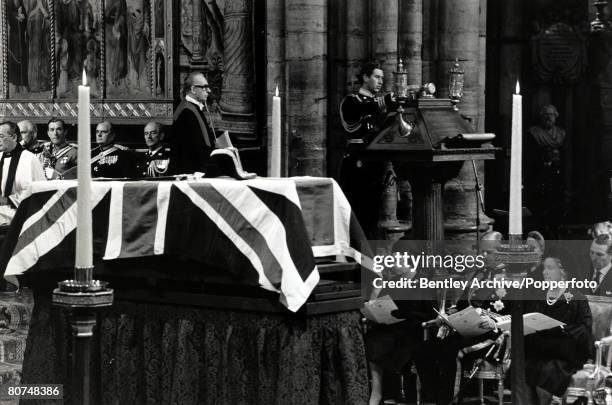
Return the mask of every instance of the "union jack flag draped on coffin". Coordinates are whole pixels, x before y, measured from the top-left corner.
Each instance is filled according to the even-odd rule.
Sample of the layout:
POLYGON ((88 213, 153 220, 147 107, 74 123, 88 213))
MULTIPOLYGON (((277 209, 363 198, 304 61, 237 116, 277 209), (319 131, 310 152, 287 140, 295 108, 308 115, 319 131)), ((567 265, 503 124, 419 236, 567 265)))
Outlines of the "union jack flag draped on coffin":
MULTIPOLYGON (((256 179, 245 181, 222 179, 209 179, 193 181, 140 181, 136 182, 100 181, 93 183, 91 199, 93 208, 94 252, 105 260, 161 255, 182 256, 232 272, 241 272, 245 278, 254 278, 262 288, 280 293, 280 300, 290 311, 298 311, 320 280, 314 257, 336 255, 353 257, 359 263, 370 259, 360 253, 363 234, 342 191, 333 179, 304 177, 284 179, 256 179)), ((76 224, 76 181, 50 181, 34 183, 31 197, 22 203, 10 228, 0 262, 0 266, 6 266, 5 277, 16 276, 37 265, 39 270, 57 267, 71 268, 74 264, 74 243, 76 224)))

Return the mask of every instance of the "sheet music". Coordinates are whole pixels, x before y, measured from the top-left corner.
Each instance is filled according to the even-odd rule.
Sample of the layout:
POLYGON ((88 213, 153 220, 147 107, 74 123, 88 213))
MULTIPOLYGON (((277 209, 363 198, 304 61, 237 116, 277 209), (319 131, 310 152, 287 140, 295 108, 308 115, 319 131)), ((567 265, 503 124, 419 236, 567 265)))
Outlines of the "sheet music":
MULTIPOLYGON (((566 324, 544 314, 535 312, 536 313, 528 313, 523 315, 523 334, 528 335, 540 331, 546 330, 565 325, 566 324)), ((511 316, 500 317, 501 319, 494 317, 496 321, 498 328, 509 331, 511 328, 511 316)))
POLYGON ((364 305, 363 311, 366 318, 375 322, 382 324, 391 324, 399 322, 403 320, 395 317, 391 315, 391 311, 399 309, 389 295, 385 295, 376 299, 368 301, 364 305))
POLYGON ((462 310, 449 315, 440 313, 434 309, 440 316, 443 321, 458 332, 460 334, 465 337, 470 337, 482 335, 490 330, 482 328, 479 326, 482 319, 478 310, 472 306, 468 306, 462 310))

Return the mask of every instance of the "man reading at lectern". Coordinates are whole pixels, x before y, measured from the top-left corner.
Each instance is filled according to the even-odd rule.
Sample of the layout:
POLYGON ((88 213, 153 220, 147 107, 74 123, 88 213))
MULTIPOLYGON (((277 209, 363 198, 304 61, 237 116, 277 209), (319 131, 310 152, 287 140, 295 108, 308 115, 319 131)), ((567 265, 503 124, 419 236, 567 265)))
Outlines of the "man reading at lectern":
POLYGON ((191 72, 186 80, 184 89, 185 93, 184 99, 178 106, 174 114, 173 134, 169 142, 171 149, 170 165, 168 170, 170 174, 178 174, 200 172, 206 172, 210 161, 210 154, 215 145, 214 133, 211 125, 205 113, 207 109, 206 102, 211 90, 207 80, 201 72, 191 72))
POLYGON ((343 158, 340 173, 340 185, 347 197, 354 212, 369 238, 375 238, 376 234, 380 200, 383 188, 384 163, 380 161, 365 161, 360 158, 359 153, 367 143, 371 141, 380 131, 387 113, 396 109, 397 105, 392 93, 377 96, 382 87, 384 79, 384 72, 377 63, 369 62, 362 66, 359 76, 361 87, 357 93, 346 96, 340 104, 340 116, 342 124, 347 136, 347 152, 343 158))

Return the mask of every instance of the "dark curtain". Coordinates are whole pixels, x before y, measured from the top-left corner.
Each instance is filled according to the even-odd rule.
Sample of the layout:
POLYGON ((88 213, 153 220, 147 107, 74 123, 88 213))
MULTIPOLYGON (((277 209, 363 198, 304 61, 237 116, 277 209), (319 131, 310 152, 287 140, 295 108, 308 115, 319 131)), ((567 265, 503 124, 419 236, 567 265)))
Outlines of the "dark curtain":
MULTIPOLYGON (((107 404, 279 404, 365 404, 368 396, 367 371, 359 311, 313 316, 262 314, 223 310, 118 301, 109 309, 100 310, 94 345, 92 367, 92 387, 94 403, 107 404)), ((69 319, 65 311, 51 306, 50 293, 35 295, 35 306, 28 338, 23 369, 23 383, 64 383, 64 403, 69 403, 70 372, 69 357, 71 343, 69 319)), ((31 404, 40 405, 42 401, 38 400, 31 404)), ((22 404, 31 403, 22 399, 22 404)))

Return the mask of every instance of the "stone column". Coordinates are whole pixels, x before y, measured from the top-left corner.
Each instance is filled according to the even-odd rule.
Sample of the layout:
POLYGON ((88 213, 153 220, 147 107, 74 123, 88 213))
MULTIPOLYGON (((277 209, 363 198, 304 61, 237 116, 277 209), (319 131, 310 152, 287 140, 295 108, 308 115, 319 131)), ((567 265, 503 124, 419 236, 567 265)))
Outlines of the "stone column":
POLYGON ((370 52, 369 45, 369 34, 370 22, 368 6, 368 0, 347 0, 347 5, 344 10, 346 17, 346 41, 345 39, 347 72, 346 73, 347 82, 344 90, 346 94, 356 90, 359 86, 356 82, 360 71, 362 62, 366 59, 370 52))
POLYGON ((612 170, 612 103, 612 64, 612 31, 607 30, 592 33, 589 47, 589 51, 593 75, 591 87, 593 112, 594 120, 590 123, 591 131, 596 134, 593 138, 595 147, 590 154, 594 162, 591 171, 596 180, 591 180, 595 185, 595 192, 593 196, 591 205, 596 207, 591 215, 597 220, 608 218, 612 213, 605 204, 610 182, 606 180, 612 170))
POLYGON ((423 43, 423 7, 422 0, 400 0, 399 21, 399 57, 403 59, 404 66, 408 73, 408 83, 418 85, 422 84, 422 56, 421 51, 423 43))
POLYGON ((204 21, 202 17, 202 0, 193 0, 192 5, 192 13, 193 11, 191 22, 192 20, 192 63, 199 64, 204 62, 204 57, 202 45, 203 25, 204 21))
MULTIPOLYGON (((485 93, 481 81, 480 70, 485 68, 481 51, 485 39, 481 37, 480 24, 484 18, 479 15, 480 0, 466 0, 462 1, 440 0, 438 14, 438 54, 437 79, 438 97, 448 97, 448 70, 457 57, 465 71, 464 80, 464 96, 459 105, 460 113, 470 118, 476 132, 480 131, 478 120, 484 113, 480 95, 485 93)), ((476 222, 477 202, 475 177, 472 164, 469 160, 463 166, 458 175, 445 184, 445 227, 448 239, 463 238, 476 239, 476 222)), ((480 231, 486 230, 491 220, 480 210, 480 231)), ((480 185, 484 184, 484 173, 482 164, 477 164, 480 185)))
POLYGON ((436 65, 438 50, 437 42, 438 42, 437 28, 438 24, 438 0, 427 0, 422 6, 422 17, 422 82, 433 82, 438 86, 436 74, 436 65))
POLYGON ((287 78, 287 117, 290 145, 289 175, 301 175, 324 176, 326 172, 327 88, 327 0, 286 0, 285 5, 286 37, 285 55, 287 78))
POLYGON ((220 106, 222 113, 239 114, 248 120, 252 120, 254 111, 254 88, 252 10, 252 0, 233 0, 226 2, 224 16, 224 60, 223 85, 220 106))
POLYGON ((285 113, 286 111, 286 88, 284 62, 285 58, 285 19, 284 0, 268 0, 266 3, 266 19, 267 37, 266 46, 267 66, 266 72, 267 90, 266 99, 267 107, 267 141, 266 145, 268 145, 272 134, 272 97, 277 86, 281 97, 281 174, 287 175, 287 130, 285 113))
POLYGON ((328 176, 337 178, 339 174, 341 159, 346 150, 344 131, 339 118, 339 106, 343 97, 357 90, 359 86, 357 82, 362 61, 368 59, 369 25, 368 0, 335 0, 329 3, 329 32, 328 36, 330 72, 328 118, 329 123, 328 142, 328 165, 327 172, 328 176))
POLYGON ((372 15, 372 31, 371 54, 375 60, 381 63, 385 76, 383 91, 388 92, 392 91, 393 87, 393 76, 392 72, 396 70, 397 66, 398 38, 398 0, 388 0, 384 1, 371 1, 372 15))

